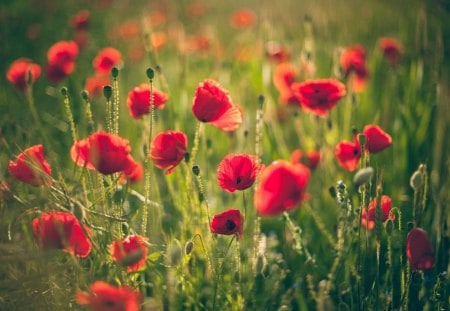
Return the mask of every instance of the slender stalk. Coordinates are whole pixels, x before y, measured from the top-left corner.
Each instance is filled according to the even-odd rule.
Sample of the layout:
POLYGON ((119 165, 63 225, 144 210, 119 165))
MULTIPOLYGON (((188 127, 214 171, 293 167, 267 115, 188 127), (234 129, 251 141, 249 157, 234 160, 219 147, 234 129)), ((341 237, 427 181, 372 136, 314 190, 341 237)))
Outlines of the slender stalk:
POLYGON ((35 105, 34 100, 32 85, 27 85, 26 89, 25 90, 25 95, 28 105, 28 106, 35 121, 42 138, 45 142, 46 142, 50 141, 48 140, 43 127, 40 119, 35 105))
POLYGON ((119 72, 117 68, 115 66, 112 70, 113 81, 112 85, 113 89, 113 93, 112 112, 112 131, 115 135, 119 133, 119 117, 120 113, 119 104, 119 89, 117 77, 119 72))
POLYGON ((89 99, 89 95, 87 91, 82 91, 81 95, 84 101, 85 105, 85 111, 88 127, 88 131, 89 133, 93 133, 95 131, 95 127, 94 123, 93 116, 91 108, 91 104, 89 99))
POLYGON ((193 164, 195 164, 196 158, 198 151, 200 141, 201 133, 203 130, 203 124, 202 122, 198 122, 197 124, 195 133, 193 146, 191 151, 190 162, 193 164))
POLYGON ((71 131, 73 142, 76 142, 78 139, 78 137, 72 112, 71 110, 69 96, 68 98, 67 88, 63 87, 61 90, 62 95, 64 96, 64 104, 66 112, 66 116, 68 120, 70 129, 71 131))
POLYGON ((213 305, 212 310, 214 311, 216 307, 216 302, 218 286, 220 281, 221 276, 223 272, 225 260, 224 260, 227 255, 230 248, 236 236, 234 234, 232 238, 229 242, 223 257, 220 263, 220 265, 216 275, 216 278, 214 286, 213 299, 213 305))
POLYGON ((193 172, 196 177, 198 185, 199 192, 200 198, 200 203, 201 205, 204 201, 207 217, 207 226, 208 228, 211 222, 211 219, 209 211, 209 206, 207 198, 206 189, 204 185, 200 174, 200 170, 199 166, 195 165, 194 165, 192 169, 193 172))
POLYGON ((146 236, 147 230, 148 216, 148 212, 151 193, 151 167, 149 159, 150 153, 150 146, 153 138, 154 114, 154 105, 153 86, 153 82, 154 72, 152 68, 148 68, 146 73, 149 80, 150 88, 150 114, 148 126, 148 140, 147 138, 148 145, 147 152, 144 164, 145 178, 145 200, 143 208, 143 213, 142 217, 141 230, 143 236, 146 236))

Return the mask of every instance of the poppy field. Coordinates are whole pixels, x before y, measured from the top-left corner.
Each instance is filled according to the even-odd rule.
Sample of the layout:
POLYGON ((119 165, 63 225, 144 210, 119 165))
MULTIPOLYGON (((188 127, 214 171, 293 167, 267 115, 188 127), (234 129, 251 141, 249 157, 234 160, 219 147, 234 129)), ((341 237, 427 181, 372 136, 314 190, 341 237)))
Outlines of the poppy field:
POLYGON ((450 6, 444 1, 346 1, 344 6, 331 1, 247 1, 239 2, 192 0, 120 1, 116 0, 74 1, 5 1, 0 4, 1 73, 0 113, 0 310, 354 310, 449 310, 450 188, 450 83, 450 6))

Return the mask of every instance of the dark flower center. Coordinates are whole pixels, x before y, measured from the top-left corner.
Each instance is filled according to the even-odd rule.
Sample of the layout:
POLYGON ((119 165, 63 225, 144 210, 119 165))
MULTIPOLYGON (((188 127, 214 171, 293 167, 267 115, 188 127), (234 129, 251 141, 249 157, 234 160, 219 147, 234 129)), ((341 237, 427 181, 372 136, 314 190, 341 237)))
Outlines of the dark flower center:
POLYGON ((237 185, 238 184, 242 181, 242 177, 240 176, 238 176, 236 180, 237 185))
POLYGON ((231 231, 235 229, 236 228, 236 224, 231 220, 227 220, 225 226, 228 231, 231 231))
POLYGON ((105 300, 104 302, 103 300, 103 305, 106 307, 110 308, 115 306, 116 304, 116 302, 111 300, 105 300))
POLYGON ((359 154, 359 149, 355 148, 353 151, 353 153, 355 156, 359 154))

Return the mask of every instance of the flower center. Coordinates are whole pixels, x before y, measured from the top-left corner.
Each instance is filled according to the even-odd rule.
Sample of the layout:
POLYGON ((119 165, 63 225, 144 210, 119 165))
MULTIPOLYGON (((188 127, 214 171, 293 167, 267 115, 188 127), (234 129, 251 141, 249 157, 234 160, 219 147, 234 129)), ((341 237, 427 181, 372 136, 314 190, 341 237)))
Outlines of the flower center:
POLYGON ((225 226, 228 231, 231 231, 235 229, 236 228, 236 224, 231 220, 227 220, 225 226))
POLYGON ((110 308, 114 307, 116 305, 115 301, 109 300, 104 300, 106 301, 102 301, 104 302, 102 303, 105 307, 110 308))
POLYGON ((237 185, 238 184, 242 181, 242 177, 240 176, 238 176, 236 180, 237 185))

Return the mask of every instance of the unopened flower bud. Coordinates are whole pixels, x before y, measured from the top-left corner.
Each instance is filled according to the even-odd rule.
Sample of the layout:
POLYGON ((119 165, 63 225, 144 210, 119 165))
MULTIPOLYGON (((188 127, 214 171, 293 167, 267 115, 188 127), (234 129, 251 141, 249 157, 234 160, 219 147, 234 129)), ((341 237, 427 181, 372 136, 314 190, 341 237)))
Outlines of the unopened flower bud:
POLYGON ((188 255, 193 251, 194 246, 194 242, 192 241, 188 241, 185 245, 185 254, 188 255))
POLYGON ((67 96, 68 95, 68 91, 67 87, 62 87, 60 91, 62 92, 60 93, 64 96, 67 96))
POLYGON ((360 144, 361 145, 365 145, 366 141, 366 135, 362 133, 361 133, 359 134, 358 135, 358 140, 360 144))
POLYGON ((73 212, 76 218, 82 223, 86 216, 86 212, 84 206, 83 206, 79 203, 75 203, 73 206, 73 212))
POLYGON ((194 165, 192 168, 192 173, 193 171, 194 175, 198 176, 200 173, 200 169, 198 165, 194 165))
POLYGON ((107 85, 103 87, 103 93, 106 99, 109 100, 111 98, 112 94, 112 87, 108 85, 107 85))
POLYGON ((170 244, 167 251, 169 256, 168 257, 169 263, 171 266, 175 266, 179 264, 181 260, 182 256, 182 251, 178 241, 175 240, 175 241, 170 244))
POLYGON ((367 167, 359 170, 354 176, 353 181, 356 186, 360 186, 370 182, 373 176, 374 170, 372 167, 367 167))
POLYGON ((84 90, 81 92, 81 98, 82 96, 83 100, 87 101, 89 99, 89 95, 88 91, 84 90))
POLYGON ((265 99, 266 98, 262 95, 260 95, 258 96, 259 108, 262 109, 265 99))
POLYGON ((395 229, 394 222, 390 219, 389 219, 386 224, 386 230, 387 234, 391 235, 392 233, 395 229))
POLYGON ((332 187, 328 187, 330 188, 328 189, 330 194, 332 198, 336 198, 336 188, 334 186, 330 186, 332 187))
POLYGON ((422 174, 420 170, 416 170, 412 175, 410 179, 410 186, 416 191, 422 186, 423 182, 423 178, 422 174))
POLYGON ((146 76, 147 74, 148 79, 152 80, 154 77, 154 70, 152 68, 148 68, 146 71, 146 76))
POLYGON ((117 78, 119 74, 119 69, 117 67, 113 67, 111 71, 111 74, 113 78, 117 78))

